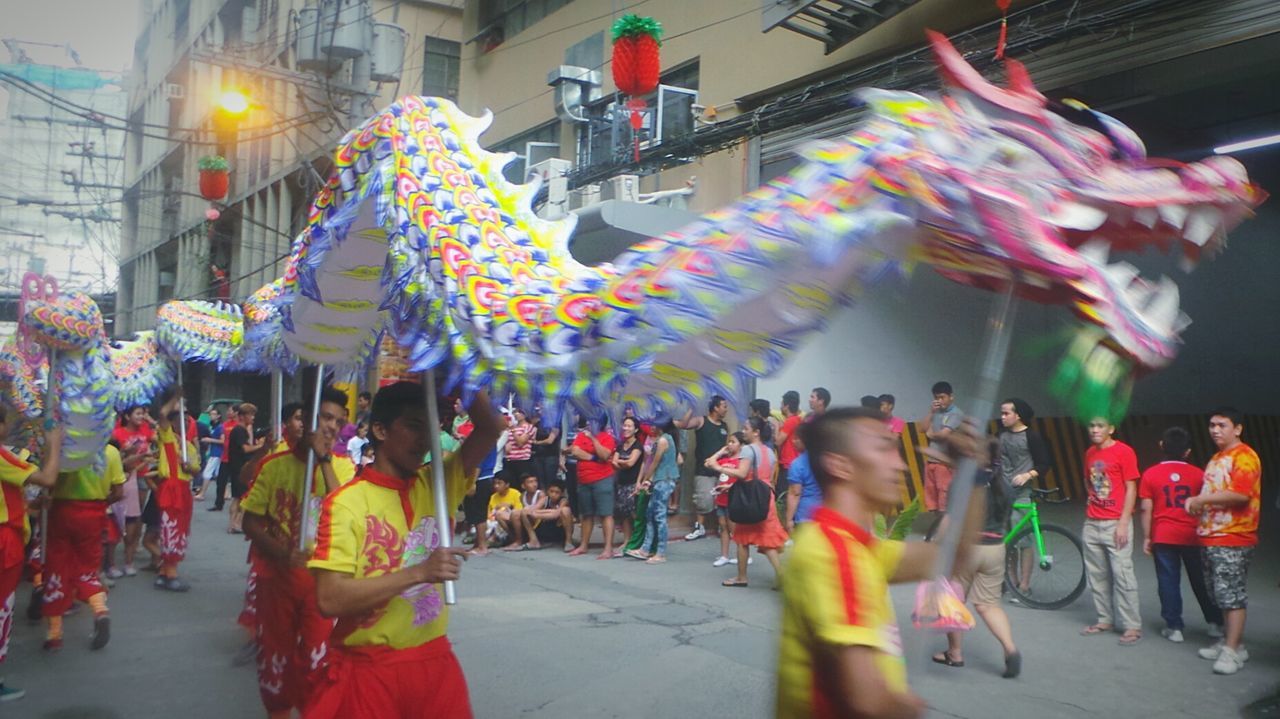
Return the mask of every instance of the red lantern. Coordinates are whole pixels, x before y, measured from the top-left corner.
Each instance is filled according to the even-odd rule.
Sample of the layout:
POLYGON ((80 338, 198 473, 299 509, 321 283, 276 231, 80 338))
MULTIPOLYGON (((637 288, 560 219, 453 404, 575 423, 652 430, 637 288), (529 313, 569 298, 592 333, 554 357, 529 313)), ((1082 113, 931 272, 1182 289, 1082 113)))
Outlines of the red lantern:
POLYGON ((198 163, 199 175, 199 186, 201 197, 211 201, 219 200, 227 196, 229 188, 229 166, 226 159, 220 156, 207 156, 201 158, 198 163))
MULTIPOLYGON (((627 104, 633 129, 638 131, 642 124, 641 112, 646 106, 639 97, 652 92, 657 88, 660 71, 660 47, 661 25, 652 18, 628 14, 618 19, 612 26, 613 44, 611 68, 615 85, 621 93, 631 96, 627 104)), ((639 161, 638 135, 635 146, 635 161, 639 161)))

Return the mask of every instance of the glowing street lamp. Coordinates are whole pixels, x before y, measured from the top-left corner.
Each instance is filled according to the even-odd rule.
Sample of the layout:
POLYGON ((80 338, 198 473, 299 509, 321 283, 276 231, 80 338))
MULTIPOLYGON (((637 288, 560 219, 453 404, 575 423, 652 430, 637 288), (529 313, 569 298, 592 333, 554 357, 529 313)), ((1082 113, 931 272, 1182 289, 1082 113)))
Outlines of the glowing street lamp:
POLYGON ((230 115, 237 116, 243 115, 248 111, 250 103, 249 98, 242 92, 234 89, 225 91, 218 97, 218 108, 230 115))

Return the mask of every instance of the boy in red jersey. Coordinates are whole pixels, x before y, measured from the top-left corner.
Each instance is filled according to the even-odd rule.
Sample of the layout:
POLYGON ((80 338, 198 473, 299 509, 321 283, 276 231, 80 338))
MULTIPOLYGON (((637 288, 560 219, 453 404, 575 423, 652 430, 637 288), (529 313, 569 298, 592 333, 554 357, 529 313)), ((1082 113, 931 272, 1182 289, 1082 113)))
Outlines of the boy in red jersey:
POLYGON ((323 662, 334 621, 321 616, 317 607, 314 578, 304 569, 309 554, 299 549, 299 538, 304 528, 303 517, 309 512, 310 525, 305 527, 308 538, 314 536, 320 499, 353 479, 356 468, 349 458, 331 455, 345 412, 347 394, 327 386, 322 390, 316 432, 305 430, 300 441, 266 458, 258 468, 250 489, 242 502, 245 513, 244 529, 259 560, 257 564, 257 625, 259 689, 265 707, 271 717, 290 717, 294 708, 302 710, 311 694, 310 676, 323 662), (316 452, 311 500, 303 499, 308 450, 316 452))
MULTIPOLYGON (((22 575, 25 547, 31 532, 27 516, 23 486, 28 483, 47 488, 54 487, 58 477, 63 433, 61 428, 48 432, 44 452, 45 460, 43 469, 25 461, 0 445, 0 668, 7 654, 10 631, 12 627, 16 589, 22 575)), ((6 686, 0 676, 0 703, 22 698, 26 692, 6 686)), ((8 437, 7 409, 0 403, 0 438, 8 437)))
POLYGON ((1086 483, 1088 491, 1088 503, 1083 531, 1084 555, 1089 584, 1098 619, 1080 632, 1085 636, 1107 633, 1115 630, 1117 619, 1123 633, 1119 641, 1122 646, 1130 646, 1140 641, 1142 636, 1136 577, 1132 561, 1132 516, 1136 501, 1139 473, 1136 455, 1130 446, 1113 438, 1115 428, 1107 418, 1097 417, 1088 422, 1088 432, 1091 445, 1085 454, 1086 483))
MULTIPOLYGON (((308 719, 359 719, 379 717, 431 717, 435 719, 462 719, 472 717, 465 677, 446 637, 448 614, 438 583, 459 578, 465 548, 440 548, 439 534, 452 528, 436 526, 431 467, 421 463, 428 450, 427 395, 421 385, 400 381, 380 390, 372 402, 370 423, 376 463, 364 469, 360 478, 324 498, 315 552, 309 564, 316 578, 318 608, 327 616, 337 617, 323 680, 303 714, 308 719)), ((476 471, 494 445, 502 429, 485 392, 479 392, 469 410, 474 429, 456 452, 443 458, 447 494, 446 507, 456 507, 475 482, 476 471)))
POLYGON ((1154 558, 1162 616, 1166 624, 1161 635, 1176 643, 1182 642, 1184 625, 1182 618, 1181 567, 1185 565, 1189 581, 1211 633, 1220 633, 1223 620, 1221 611, 1213 602, 1206 587, 1197 534, 1197 519, 1186 512, 1185 505, 1188 499, 1199 494, 1203 484, 1203 471, 1185 461, 1190 453, 1190 436, 1183 427, 1171 427, 1165 430, 1159 446, 1166 459, 1147 469, 1140 480, 1141 522, 1145 537, 1143 551, 1154 558))
POLYGON ((1215 603, 1222 609, 1225 622, 1225 638, 1213 646, 1201 649, 1199 655, 1214 662, 1213 671, 1218 674, 1234 674, 1248 661, 1248 654, 1242 645, 1248 599, 1246 588, 1249 565, 1256 545, 1261 493, 1261 463, 1256 451, 1241 441, 1243 414, 1232 408, 1221 408, 1210 417, 1209 433, 1218 450, 1206 467, 1203 487, 1199 495, 1186 501, 1186 512, 1199 516, 1198 536, 1201 542, 1206 570, 1215 603))

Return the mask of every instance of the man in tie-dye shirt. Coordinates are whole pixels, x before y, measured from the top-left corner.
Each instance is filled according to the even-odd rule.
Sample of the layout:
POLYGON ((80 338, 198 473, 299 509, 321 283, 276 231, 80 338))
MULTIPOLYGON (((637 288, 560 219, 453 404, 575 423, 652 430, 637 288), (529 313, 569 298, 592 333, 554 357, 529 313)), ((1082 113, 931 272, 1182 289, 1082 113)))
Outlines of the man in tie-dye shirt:
POLYGON ((1214 412, 1210 419, 1209 433, 1218 450, 1206 467, 1203 486, 1199 495, 1188 500, 1185 506, 1187 513, 1201 517, 1197 531, 1202 548, 1205 571, 1215 603, 1222 610, 1225 623, 1225 639, 1198 652, 1203 659, 1214 660, 1213 671, 1218 674, 1233 674, 1239 671, 1248 659, 1248 653, 1242 645, 1248 599, 1246 589, 1248 571, 1257 538, 1261 490, 1261 464, 1257 453, 1241 441, 1244 415, 1232 408, 1223 408, 1214 412))

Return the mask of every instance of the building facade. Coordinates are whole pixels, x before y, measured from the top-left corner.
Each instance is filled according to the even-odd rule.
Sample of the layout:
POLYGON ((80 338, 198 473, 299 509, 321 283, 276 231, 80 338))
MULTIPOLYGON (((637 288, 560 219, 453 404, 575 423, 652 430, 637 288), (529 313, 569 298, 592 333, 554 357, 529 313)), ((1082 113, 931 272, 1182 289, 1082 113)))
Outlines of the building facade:
POLYGON ((461 3, 406 0, 328 0, 319 4, 302 0, 143 0, 129 93, 124 202, 124 236, 120 262, 121 333, 152 328, 158 306, 169 299, 217 298, 239 301, 281 273, 294 236, 301 229, 308 205, 328 169, 328 155, 349 128, 401 95, 456 90, 461 3), (359 24, 402 35, 399 72, 383 68, 373 76, 399 78, 353 83, 351 53, 316 60, 314 47, 298 47, 299 35, 315 39, 317 32, 307 33, 308 10, 339 13, 339 20, 326 26, 338 40, 359 24), (210 203, 199 195, 198 161, 205 155, 223 155, 231 165, 228 197, 216 203, 219 217, 209 220, 210 203), (233 117, 218 104, 228 91, 241 92, 248 100, 247 112, 233 117))

